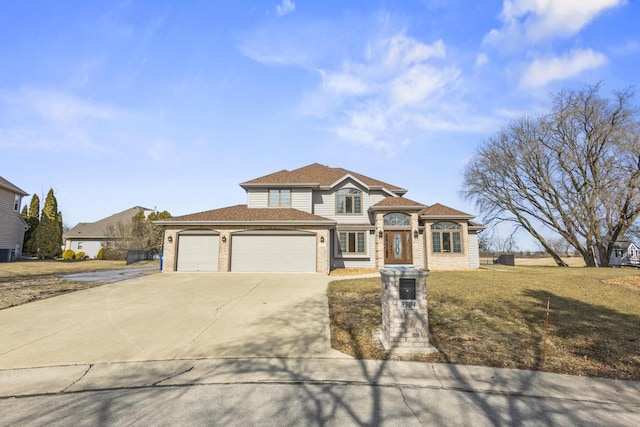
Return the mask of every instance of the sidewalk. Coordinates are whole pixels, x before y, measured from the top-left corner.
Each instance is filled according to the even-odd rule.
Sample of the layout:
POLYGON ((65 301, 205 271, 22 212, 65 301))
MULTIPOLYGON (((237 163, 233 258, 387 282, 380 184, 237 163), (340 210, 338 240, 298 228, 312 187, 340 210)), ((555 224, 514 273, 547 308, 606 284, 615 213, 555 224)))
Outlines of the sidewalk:
POLYGON ((390 361, 338 359, 245 358, 241 359, 210 359, 132 362, 0 370, 0 398, 134 388, 151 388, 175 386, 230 384, 348 384, 404 387, 477 392, 502 395, 563 399, 581 402, 604 403, 635 406, 640 412, 640 382, 581 377, 541 372, 471 366, 390 361))

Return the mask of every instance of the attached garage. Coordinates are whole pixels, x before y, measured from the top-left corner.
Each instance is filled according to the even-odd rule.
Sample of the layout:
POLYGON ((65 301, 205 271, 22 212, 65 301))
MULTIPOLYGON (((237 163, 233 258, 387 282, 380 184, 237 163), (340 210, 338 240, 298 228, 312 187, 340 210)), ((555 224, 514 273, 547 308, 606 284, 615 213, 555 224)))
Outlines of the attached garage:
POLYGON ((177 271, 188 272, 213 272, 218 271, 219 239, 219 235, 207 234, 184 234, 178 236, 177 259, 177 271))
POLYGON ((231 241, 231 271, 236 272, 316 272, 316 235, 308 233, 279 231, 281 232, 245 232, 233 235, 231 241))

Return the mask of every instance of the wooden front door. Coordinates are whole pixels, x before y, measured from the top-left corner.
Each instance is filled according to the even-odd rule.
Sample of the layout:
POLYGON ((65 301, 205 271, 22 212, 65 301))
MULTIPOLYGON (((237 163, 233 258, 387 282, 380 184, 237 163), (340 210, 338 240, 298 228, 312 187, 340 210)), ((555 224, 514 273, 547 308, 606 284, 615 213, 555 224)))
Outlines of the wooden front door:
POLYGON ((385 232, 385 264, 412 264, 412 249, 411 232, 408 230, 389 230, 385 232))

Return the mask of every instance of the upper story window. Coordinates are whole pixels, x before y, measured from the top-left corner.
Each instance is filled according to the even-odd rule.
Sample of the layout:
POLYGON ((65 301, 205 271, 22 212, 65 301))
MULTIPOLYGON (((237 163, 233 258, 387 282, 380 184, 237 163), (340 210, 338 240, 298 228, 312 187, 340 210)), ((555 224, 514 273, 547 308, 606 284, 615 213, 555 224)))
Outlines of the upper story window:
POLYGON ((403 213, 391 213, 384 216, 384 226, 411 226, 411 216, 403 213))
POLYGON ((269 189, 269 207, 291 207, 291 189, 269 189))
POLYGON ((461 228, 460 224, 449 222, 439 222, 431 225, 432 237, 432 251, 439 253, 462 253, 461 236, 461 228))
POLYGON ((362 214, 362 193, 360 190, 348 188, 349 189, 341 189, 336 192, 336 214, 362 214))
POLYGON ((14 198, 14 203, 13 210, 17 212, 18 212, 20 208, 21 196, 16 194, 14 198))

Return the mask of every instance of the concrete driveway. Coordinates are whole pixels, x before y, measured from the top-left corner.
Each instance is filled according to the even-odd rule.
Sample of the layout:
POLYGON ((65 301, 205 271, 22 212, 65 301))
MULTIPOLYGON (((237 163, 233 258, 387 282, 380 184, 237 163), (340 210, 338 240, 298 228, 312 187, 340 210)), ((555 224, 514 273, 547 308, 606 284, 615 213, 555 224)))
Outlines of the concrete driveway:
POLYGON ((155 360, 246 357, 311 357, 348 358, 344 354, 331 349, 326 292, 328 276, 316 274, 169 273, 162 273, 89 289, 0 311, 0 369, 63 365, 155 360))

